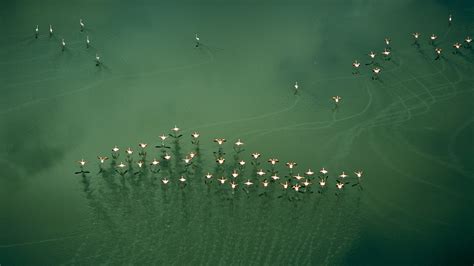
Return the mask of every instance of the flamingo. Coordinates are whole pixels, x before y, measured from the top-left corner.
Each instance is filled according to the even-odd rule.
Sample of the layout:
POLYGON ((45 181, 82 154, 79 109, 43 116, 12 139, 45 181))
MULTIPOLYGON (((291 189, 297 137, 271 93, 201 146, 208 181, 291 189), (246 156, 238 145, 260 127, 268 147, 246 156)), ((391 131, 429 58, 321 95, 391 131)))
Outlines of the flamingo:
POLYGON ((234 169, 231 175, 233 176, 231 177, 237 178, 239 175, 238 171, 234 169))
POLYGON ((303 183, 304 186, 307 187, 312 184, 307 178, 303 183))
POLYGON ((326 175, 328 172, 324 167, 319 171, 319 172, 324 175, 326 175))
POLYGON ((98 66, 102 63, 101 62, 99 54, 96 53, 95 58, 96 62, 96 66, 98 66))
POLYGON ((219 145, 223 145, 226 141, 226 139, 222 138, 217 138, 213 140, 215 141, 213 142, 215 142, 219 145))
POLYGON ((299 181, 300 180, 304 177, 302 176, 298 173, 297 175, 293 176, 295 179, 299 181))
POLYGON ((263 171, 263 169, 259 169, 261 170, 257 171, 257 175, 261 176, 260 177, 265 175, 266 173, 267 172, 263 171))
POLYGON ((455 54, 458 53, 458 52, 462 45, 460 44, 462 43, 457 42, 453 44, 454 49, 455 48, 454 52, 455 54))
POLYGON ((253 153, 250 155, 254 158, 252 159, 256 159, 255 160, 259 158, 261 154, 259 153, 253 153))
POLYGON ((274 181, 281 179, 280 178, 277 174, 273 174, 271 177, 274 181))
POLYGON ((216 162, 220 165, 221 165, 225 162, 225 158, 221 157, 217 159, 216 158, 216 162))
POLYGON ((195 47, 199 47, 200 43, 200 39, 197 33, 195 35, 195 39, 196 43, 195 47))
POLYGON ((287 162, 286 165, 289 169, 292 169, 297 166, 297 163, 293 162, 287 162))
POLYGON ((352 64, 352 65, 354 69, 353 74, 355 74, 359 73, 359 68, 361 64, 356 59, 352 64))
POLYGON ((272 166, 276 165, 279 161, 279 160, 275 158, 272 158, 268 159, 268 161, 272 166))

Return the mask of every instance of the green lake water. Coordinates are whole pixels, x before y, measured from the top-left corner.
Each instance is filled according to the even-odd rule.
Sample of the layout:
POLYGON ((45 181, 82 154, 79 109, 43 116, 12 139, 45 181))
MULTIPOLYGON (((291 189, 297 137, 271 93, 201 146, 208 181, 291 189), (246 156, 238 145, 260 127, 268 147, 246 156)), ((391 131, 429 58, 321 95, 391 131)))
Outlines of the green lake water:
POLYGON ((316 265, 363 264, 472 265, 474 261, 474 199, 471 190, 474 185, 474 107, 474 44, 469 49, 463 39, 474 34, 474 1, 355 0, 351 1, 250 0, 234 1, 110 1, 40 1, 22 0, 1 2, 0 8, 0 265, 102 264, 217 265, 316 265), (317 172, 324 167, 329 171, 326 189, 319 189, 317 174, 306 192, 285 191, 280 184, 289 175, 302 174, 310 168, 317 172), (138 175, 138 142, 148 143, 146 165, 155 157, 161 161, 162 172, 138 175), (177 142, 170 137, 165 142, 172 157, 167 167, 161 157, 159 136, 177 125, 183 135, 177 142), (279 180, 264 188, 261 182, 271 176, 257 177, 256 169, 269 170, 268 158, 278 158, 279 180), (132 168, 120 177, 112 163, 126 162, 125 148, 134 149, 132 168), (245 168, 235 180, 239 187, 233 192, 229 184, 232 171, 240 159, 247 161, 245 168), (110 156, 115 144, 121 149, 118 160, 109 159, 100 174, 97 156, 110 156), (228 139, 222 147, 225 164, 218 168, 213 152, 219 151, 214 138, 228 139), (376 63, 382 70, 377 80, 372 79, 369 51, 376 51, 376 63), (199 152, 187 170, 182 159, 198 146, 199 152), (390 37, 391 60, 382 59, 385 37, 390 37), (336 189, 336 181, 343 170, 348 176, 343 190, 336 189), (88 175, 75 174, 83 157, 88 175), (191 144, 191 132, 199 131, 199 146, 191 144), (242 153, 232 149, 237 138, 244 142, 242 153), (299 164, 290 174, 284 164, 291 160, 299 164), (412 32, 421 32, 419 47, 413 44, 412 32), (353 74, 352 61, 361 61, 360 73, 353 74), (261 153, 258 166, 251 165, 253 152, 261 153), (435 60, 434 46, 443 49, 441 59, 435 60), (204 182, 207 171, 214 174, 211 185, 204 182), (243 189, 248 178, 256 183, 247 191, 243 189), (364 172, 359 186, 355 174, 356 169, 364 172), (456 41, 464 44, 457 54, 452 46, 456 41), (186 187, 178 185, 181 174, 187 177, 186 187), (229 180, 222 186, 216 180, 222 175, 229 180), (431 33, 439 36, 434 45, 429 43, 431 33), (343 97, 337 107, 332 100, 333 96, 343 97), (200 37, 200 46, 195 48, 195 33, 200 37), (95 54, 101 57, 101 65, 95 66, 95 54), (169 186, 161 184, 164 177, 170 178, 169 186), (85 22, 84 31, 80 31, 80 18, 85 22), (51 37, 47 32, 51 23, 54 31, 51 37), (39 36, 35 38, 35 26, 39 24, 39 36), (86 49, 86 35, 92 44, 86 49), (295 95, 294 82, 300 85, 295 95), (62 52, 61 39, 67 43, 62 52))

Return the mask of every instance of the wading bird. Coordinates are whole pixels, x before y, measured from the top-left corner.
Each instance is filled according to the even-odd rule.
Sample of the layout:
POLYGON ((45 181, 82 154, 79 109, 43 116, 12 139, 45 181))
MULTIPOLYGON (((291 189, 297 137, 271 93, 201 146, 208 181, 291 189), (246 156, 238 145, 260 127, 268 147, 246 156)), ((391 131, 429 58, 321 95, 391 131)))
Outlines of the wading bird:
POLYGON ((371 59, 375 59, 376 55, 376 53, 372 51, 368 54, 371 59))
POLYGON ((438 35, 432 34, 430 37, 430 42, 433 46, 435 42, 438 37, 436 36, 438 35))
POLYGON ((241 146, 245 145, 244 144, 239 138, 234 144, 234 150, 238 153, 244 151, 241 148, 241 146))
POLYGON ((363 172, 361 171, 358 171, 354 172, 357 178, 357 183, 352 185, 352 186, 356 186, 359 185, 359 188, 362 189, 361 182, 361 180, 363 172))
POLYGON ((252 185, 253 185, 253 181, 252 183, 250 179, 248 179, 244 184, 248 187, 252 185))
POLYGON ((293 176, 295 179, 299 181, 300 180, 304 178, 303 176, 300 176, 299 172, 297 175, 293 176))
POLYGON ((353 74, 358 74, 359 72, 360 63, 356 60, 352 63, 352 65, 354 69, 353 74))
POLYGON ((146 155, 145 148, 149 145, 145 143, 139 143, 138 145, 140 148, 141 149, 139 153, 140 156, 144 156, 146 155))
POLYGON ((226 139, 222 138, 217 138, 213 140, 215 141, 214 142, 218 144, 219 145, 223 145, 226 141, 226 139))
POLYGON ((336 186, 339 190, 343 189, 344 185, 345 185, 343 182, 339 181, 337 181, 336 186))
POLYGON ((161 170, 157 167, 159 167, 160 163, 157 159, 153 159, 153 161, 149 164, 152 166, 151 171, 153 173, 157 173, 161 170))
POLYGON ((455 54, 457 54, 462 45, 460 44, 462 43, 457 42, 453 44, 454 51, 452 52, 455 54))
POLYGON ((225 158, 221 157, 219 158, 218 159, 217 157, 216 162, 220 165, 224 164, 225 160, 225 158))
POLYGON ((420 33, 416 32, 412 33, 412 34, 414 41, 414 43, 412 43, 418 47, 419 47, 419 42, 418 42, 420 35, 420 33))
POLYGON ((442 52, 442 48, 435 48, 435 51, 436 55, 435 60, 441 59, 440 58, 442 52))
POLYGON ((119 162, 121 163, 117 165, 117 169, 118 168, 116 171, 122 176, 125 175, 128 171, 129 170, 125 170, 126 164, 122 163, 124 162, 119 162))
POLYGON ((272 175, 271 176, 272 180, 274 180, 275 181, 280 179, 280 178, 276 173, 272 175))
POLYGON ((222 176, 220 179, 217 180, 221 183, 219 184, 224 184, 225 183, 227 179, 226 178, 222 176))
POLYGON ((101 62, 100 60, 100 56, 96 53, 95 57, 96 65, 96 66, 100 66, 101 62))
POLYGON ((191 134, 192 138, 192 144, 196 144, 196 146, 199 142, 198 139, 200 135, 198 132, 194 132, 191 134))
POLYGON ((169 149, 170 147, 165 145, 165 141, 168 137, 167 135, 163 134, 159 136, 160 140, 161 140, 161 144, 154 147, 157 147, 155 148, 169 149))
POLYGON ((234 169, 231 175, 232 175, 233 178, 237 178, 239 175, 238 171, 235 169, 234 169))
POLYGON ((133 174, 137 175, 140 174, 142 169, 144 165, 144 161, 141 161, 141 160, 137 162, 137 166, 139 167, 139 171, 138 171, 133 174))
POLYGON ((312 184, 309 180, 310 179, 306 179, 302 184, 306 187, 307 187, 312 184))
POLYGON ((286 165, 289 169, 292 169, 297 166, 297 163, 295 162, 287 162, 286 165))
POLYGON ((112 149, 112 158, 116 159, 117 158, 119 157, 119 148, 116 146, 115 145, 112 149))
POLYGON ((374 64, 375 62, 376 53, 372 51, 368 54, 369 56, 371 61, 365 65, 367 65, 374 64))
POLYGON ((108 161, 108 157, 106 156, 98 156, 98 157, 100 164, 104 164, 107 159, 108 161))
POLYGON ((301 185, 300 184, 296 184, 291 187, 297 192, 299 192, 299 190, 301 187, 301 185))
POLYGON ((82 32, 83 31, 85 26, 82 19, 81 18, 79 22, 80 26, 80 31, 82 32))
POLYGON ((186 157, 182 160, 185 162, 186 166, 188 166, 191 162, 192 158, 190 157, 186 157))
POLYGON ((99 156, 97 157, 99 160, 99 173, 103 171, 103 165, 108 158, 107 156, 99 156))
POLYGON ((321 188, 324 188, 326 184, 326 180, 324 178, 319 180, 319 184, 321 188))
POLYGON ((323 166, 322 170, 321 168, 319 172, 324 175, 326 175, 328 172, 323 166))
POLYGON ((372 71, 373 73, 372 80, 377 80, 380 72, 381 72, 381 69, 377 67, 375 68, 373 68, 372 71))
POLYGON ((276 165, 279 161, 279 160, 275 158, 272 158, 268 159, 268 161, 272 166, 276 165))
POLYGON ((384 56, 385 60, 390 60, 391 51, 385 48, 383 52, 382 53, 384 56))
POLYGON ((79 160, 78 162, 80 169, 80 171, 74 173, 77 174, 83 174, 90 173, 89 171, 85 171, 84 168, 87 162, 83 159, 79 160))
POLYGON ((180 128, 179 129, 176 125, 170 130, 174 133, 169 135, 174 138, 178 138, 182 137, 182 134, 179 134, 180 128))
POLYGON ((472 38, 469 36, 468 35, 465 39, 467 49, 468 48, 472 47, 471 46, 472 38))
POLYGON ((196 42, 195 47, 199 47, 200 43, 200 39, 197 33, 195 35, 195 40, 196 42))
POLYGON ((349 176, 343 171, 339 176, 339 177, 343 179, 349 176))

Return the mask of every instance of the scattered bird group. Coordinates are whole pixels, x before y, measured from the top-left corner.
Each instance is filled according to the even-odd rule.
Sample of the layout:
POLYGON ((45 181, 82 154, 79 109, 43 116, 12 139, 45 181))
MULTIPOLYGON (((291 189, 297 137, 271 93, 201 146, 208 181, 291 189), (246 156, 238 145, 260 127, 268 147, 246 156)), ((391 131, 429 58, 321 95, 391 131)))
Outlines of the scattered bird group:
MULTIPOLYGON (((370 51, 369 55, 370 61, 365 65, 373 65, 372 72, 372 80, 378 80, 381 72, 381 68, 379 64, 375 61, 376 57, 376 53, 374 51, 370 51)), ((437 60, 441 58, 442 53, 443 49, 437 46, 436 41, 439 37, 434 33, 429 36, 429 43, 434 47, 435 57, 434 59, 437 60)), ((385 43, 385 48, 381 53, 386 61, 391 59, 391 39, 387 37, 384 39, 385 43)), ((412 32, 414 43, 412 44, 419 48, 420 46, 419 40, 421 35, 419 32, 412 32)), ((353 74, 359 74, 360 63, 355 59, 352 64, 353 68, 353 74)), ((463 45, 459 42, 455 42, 453 45, 453 54, 457 54, 463 45)), ((472 37, 468 36, 464 40, 466 49, 470 49, 471 47, 472 37)), ((448 17, 448 26, 452 25, 453 18, 451 14, 448 17)))
MULTIPOLYGON (((60 47, 61 45, 61 51, 64 52, 66 51, 67 45, 66 47, 66 42, 64 38, 61 38, 60 47)), ((90 35, 86 35, 85 41, 86 47, 87 49, 91 47, 91 42, 89 36, 90 35)), ((79 21, 80 31, 84 33, 85 28, 85 24, 82 18, 79 21)), ((51 39, 54 35, 53 25, 51 23, 49 26, 49 36, 51 39)), ((39 25, 36 25, 35 28, 34 34, 36 39, 38 39, 39 35, 39 25)), ((96 66, 100 66, 101 60, 100 62, 100 58, 98 54, 96 54, 95 58, 96 66)))

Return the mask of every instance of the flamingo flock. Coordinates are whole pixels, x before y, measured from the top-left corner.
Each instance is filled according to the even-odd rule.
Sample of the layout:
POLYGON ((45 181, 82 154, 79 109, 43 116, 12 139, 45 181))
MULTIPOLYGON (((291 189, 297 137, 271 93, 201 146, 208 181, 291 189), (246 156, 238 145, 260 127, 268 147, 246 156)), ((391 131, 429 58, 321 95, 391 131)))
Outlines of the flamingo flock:
MULTIPOLYGON (((377 53, 371 50, 368 55, 371 60, 365 65, 373 65, 372 72, 372 80, 378 80, 383 68, 376 60, 377 53)), ((438 35, 432 33, 428 38, 428 43, 433 47, 434 55, 434 60, 438 60, 442 58, 443 48, 438 46, 438 35)), ((453 50, 453 54, 460 54, 461 48, 471 49, 471 45, 472 39, 469 35, 464 40, 464 46, 462 42, 456 42, 452 44, 453 50)), ((391 38, 387 37, 384 39, 385 47, 381 53, 385 61, 391 60, 392 51, 391 46, 391 38)), ((414 41, 413 45, 420 48, 420 42, 421 34, 418 32, 411 33, 414 41)), ((360 73, 359 70, 360 64, 358 60, 354 60, 352 64, 353 70, 352 74, 356 75, 360 73)), ((449 13, 448 20, 448 26, 451 26, 453 21, 453 16, 449 13)))
MULTIPOLYGON (((191 183, 199 182, 210 187, 217 186, 218 190, 228 188, 230 193, 234 194, 240 191, 247 194, 255 192, 261 196, 276 190, 281 191, 292 191, 296 193, 324 193, 328 188, 328 182, 333 179, 336 196, 343 192, 349 184, 362 188, 362 171, 357 169, 352 177, 344 171, 330 178, 328 170, 323 167, 318 172, 308 169, 299 173, 297 162, 289 161, 283 164, 284 170, 278 168, 280 160, 274 157, 268 157, 265 164, 261 160, 262 154, 258 152, 253 152, 248 155, 251 163, 248 167, 245 158, 241 158, 241 153, 245 144, 241 139, 237 139, 232 145, 233 159, 227 156, 225 151, 226 138, 214 138, 213 141, 217 147, 217 151, 213 152, 215 164, 207 173, 199 177, 197 170, 206 166, 197 159, 203 156, 198 140, 202 137, 197 131, 189 135, 193 149, 185 154, 179 154, 174 148, 182 142, 181 129, 174 125, 168 134, 159 135, 159 145, 155 145, 156 151, 148 150, 149 144, 142 142, 138 143, 136 152, 131 146, 122 150, 117 146, 112 147, 110 155, 97 155, 97 163, 98 167, 97 178, 107 175, 124 180, 131 179, 139 180, 149 178, 164 187, 172 187, 173 184, 182 189, 191 183), (172 139, 172 143, 166 143, 168 137, 172 139), (163 163, 173 161, 169 164, 163 163)), ((87 170, 88 162, 84 159, 78 160, 79 170, 74 173, 79 174, 86 178, 91 176, 91 170, 87 170)))

